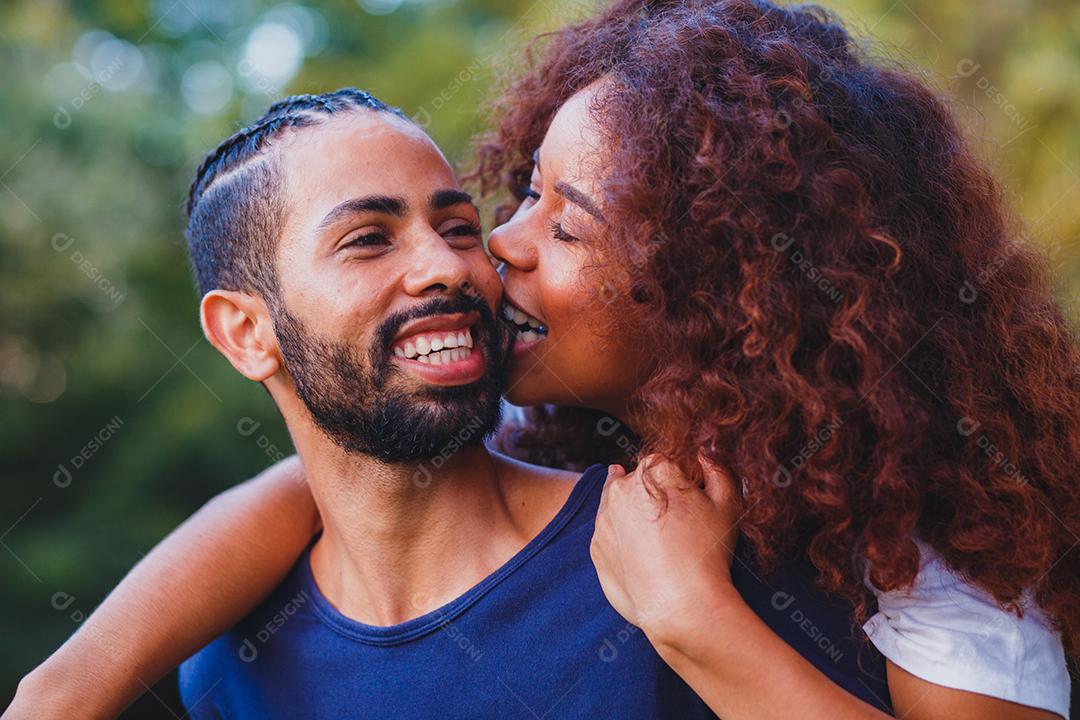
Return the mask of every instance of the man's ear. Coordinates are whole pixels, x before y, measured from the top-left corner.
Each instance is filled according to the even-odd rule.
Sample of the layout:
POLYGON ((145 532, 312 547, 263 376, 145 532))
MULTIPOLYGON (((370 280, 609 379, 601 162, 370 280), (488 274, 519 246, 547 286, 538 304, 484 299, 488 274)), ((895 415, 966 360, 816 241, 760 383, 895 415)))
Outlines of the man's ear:
POLYGON ((217 289, 205 294, 200 305, 200 319, 204 333, 213 346, 227 358, 237 371, 252 381, 262 382, 276 374, 281 367, 281 362, 277 340, 268 308, 262 299, 247 293, 217 289))

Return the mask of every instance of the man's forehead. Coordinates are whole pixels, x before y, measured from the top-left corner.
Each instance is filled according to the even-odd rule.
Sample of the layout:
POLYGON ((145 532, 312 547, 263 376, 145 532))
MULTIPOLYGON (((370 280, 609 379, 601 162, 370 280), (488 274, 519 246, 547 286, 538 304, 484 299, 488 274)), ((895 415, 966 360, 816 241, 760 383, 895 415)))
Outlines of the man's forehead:
POLYGON ((407 191, 409 187, 423 188, 433 184, 445 186, 449 179, 456 184, 452 171, 434 142, 417 126, 389 113, 361 110, 319 120, 317 124, 293 133, 281 147, 287 177, 306 183, 317 183, 324 186, 344 185, 354 192, 359 184, 371 191, 385 192, 394 184, 398 193, 407 191))

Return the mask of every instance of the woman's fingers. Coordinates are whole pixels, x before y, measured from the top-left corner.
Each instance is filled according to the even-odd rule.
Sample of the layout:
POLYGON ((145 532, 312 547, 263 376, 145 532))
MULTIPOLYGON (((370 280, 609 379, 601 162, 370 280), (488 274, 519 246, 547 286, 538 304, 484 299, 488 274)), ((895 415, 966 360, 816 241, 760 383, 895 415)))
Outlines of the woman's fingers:
POLYGON ((677 464, 665 457, 658 454, 651 454, 644 457, 635 472, 641 472, 655 489, 663 491, 670 489, 685 490, 693 487, 692 481, 677 464))
POLYGON ((699 452, 698 460, 703 472, 704 481, 703 488, 706 495, 714 504, 721 505, 732 503, 741 504, 741 494, 732 474, 706 457, 703 452, 699 452))
POLYGON ((608 502, 609 495, 612 491, 612 484, 626 478, 626 470, 620 464, 612 464, 608 466, 607 478, 602 491, 601 498, 598 508, 598 513, 603 514, 608 502))
MULTIPOLYGON (((742 506, 741 490, 734 476, 724 468, 708 459, 703 452, 699 452, 698 459, 703 475, 703 485, 696 486, 691 478, 684 473, 677 464, 665 457, 657 454, 644 455, 635 469, 628 473, 623 466, 615 464, 608 467, 608 480, 605 486, 606 495, 612 484, 619 483, 622 491, 635 497, 641 490, 655 503, 665 497, 669 500, 668 490, 689 491, 702 491, 713 505, 735 512, 742 506), (625 487, 621 484, 627 481, 641 483, 640 487, 625 487)), ((601 509, 605 504, 606 498, 602 498, 601 509)))

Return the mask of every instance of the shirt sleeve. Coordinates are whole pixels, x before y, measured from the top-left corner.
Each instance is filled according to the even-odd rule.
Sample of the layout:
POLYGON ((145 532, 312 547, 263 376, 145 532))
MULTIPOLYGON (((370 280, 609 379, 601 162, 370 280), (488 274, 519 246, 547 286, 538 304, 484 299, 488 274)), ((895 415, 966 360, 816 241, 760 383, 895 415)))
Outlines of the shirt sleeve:
POLYGON ((879 610, 863 627, 874 646, 889 660, 907 672, 929 682, 1049 711, 1069 718, 1070 682, 1060 635, 1049 624, 1043 611, 1029 598, 1022 618, 1000 608, 989 594, 963 580, 950 570, 932 548, 920 542, 921 568, 911 588, 884 593, 871 586, 877 597, 879 610))

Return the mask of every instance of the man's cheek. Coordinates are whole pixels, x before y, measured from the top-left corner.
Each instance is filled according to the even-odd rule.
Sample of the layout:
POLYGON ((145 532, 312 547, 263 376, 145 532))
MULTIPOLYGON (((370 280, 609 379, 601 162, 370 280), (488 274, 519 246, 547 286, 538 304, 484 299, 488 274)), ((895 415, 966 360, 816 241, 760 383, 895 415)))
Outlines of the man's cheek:
POLYGON ((473 276, 476 289, 492 309, 496 308, 501 299, 503 291, 501 279, 486 254, 482 254, 482 262, 473 270, 473 276))

